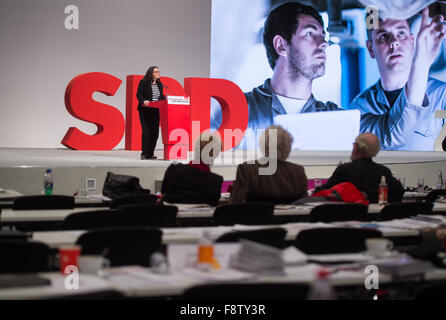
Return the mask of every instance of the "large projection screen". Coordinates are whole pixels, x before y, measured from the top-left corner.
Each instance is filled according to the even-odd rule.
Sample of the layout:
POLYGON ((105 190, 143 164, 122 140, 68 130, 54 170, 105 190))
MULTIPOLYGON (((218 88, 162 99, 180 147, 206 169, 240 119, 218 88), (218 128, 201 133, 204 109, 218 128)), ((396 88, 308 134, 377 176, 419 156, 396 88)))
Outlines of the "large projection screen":
MULTIPOLYGON (((271 77, 273 72, 268 62, 263 41, 263 27, 270 10, 287 1, 263 0, 240 1, 236 0, 212 0, 211 69, 211 77, 228 79, 234 82, 246 93, 263 84, 265 80, 271 77)), ((349 33, 340 38, 334 37, 327 32, 326 39, 331 42, 326 51, 326 62, 325 75, 314 80, 312 92, 315 98, 323 102, 331 101, 341 108, 347 110, 352 109, 351 103, 354 97, 364 90, 377 83, 380 76, 376 61, 370 57, 366 47, 367 35, 365 21, 365 10, 361 8, 355 8, 342 11, 342 16, 349 28, 349 33)), ((419 117, 419 124, 415 130, 410 131, 410 135, 404 136, 403 142, 394 140, 387 146, 383 145, 382 150, 428 151, 439 150, 445 132, 441 132, 445 119, 437 119, 434 112, 428 116, 419 117)), ((446 81, 446 63, 444 45, 443 41, 442 50, 430 70, 430 76, 442 81, 446 81)), ((217 128, 221 121, 221 111, 218 104, 214 102, 212 108, 212 127, 217 128)), ((417 17, 410 20, 410 30, 416 38, 421 18, 417 17)), ((244 149, 250 149, 255 147, 259 134, 254 133, 250 142, 240 148, 244 149)), ((446 110, 446 98, 441 98, 438 104, 441 110, 446 110)), ((326 29, 328 23, 328 13, 320 12, 326 29)), ((308 128, 318 135, 318 129, 311 123, 308 128)), ((315 146, 313 150, 331 150, 327 147, 315 146)), ((351 125, 340 122, 340 126, 351 125)), ((337 132, 334 127, 333 135, 337 132)), ((295 137, 296 141, 302 137, 295 137)), ((346 135, 346 139, 352 139, 346 135)), ((345 142, 351 144, 351 140, 345 142)), ((250 129, 248 124, 248 134, 250 129)))

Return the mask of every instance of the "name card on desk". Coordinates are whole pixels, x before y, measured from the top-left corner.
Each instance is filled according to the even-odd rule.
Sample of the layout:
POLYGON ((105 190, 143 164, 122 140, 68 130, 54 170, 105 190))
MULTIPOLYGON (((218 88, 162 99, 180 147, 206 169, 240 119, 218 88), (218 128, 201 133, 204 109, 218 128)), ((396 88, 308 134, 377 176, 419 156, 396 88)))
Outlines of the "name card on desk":
POLYGON ((168 104, 185 105, 190 105, 190 97, 180 96, 167 96, 167 100, 168 104))

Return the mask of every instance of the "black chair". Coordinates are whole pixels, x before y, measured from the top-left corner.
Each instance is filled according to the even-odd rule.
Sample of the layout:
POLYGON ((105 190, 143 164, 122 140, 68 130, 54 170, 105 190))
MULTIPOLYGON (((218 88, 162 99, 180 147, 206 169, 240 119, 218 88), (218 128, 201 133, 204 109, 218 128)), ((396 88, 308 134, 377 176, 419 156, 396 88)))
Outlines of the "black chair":
POLYGON ((423 287, 417 290, 414 295, 414 299, 417 300, 446 300, 446 283, 442 283, 430 284, 423 287))
POLYGON ((378 220, 384 221, 388 220, 409 218, 415 216, 419 214, 425 214, 427 215, 432 214, 433 203, 429 202, 405 202, 401 203, 390 203, 383 207, 381 211, 378 215, 378 220))
POLYGON ((446 196, 446 189, 437 189, 429 192, 425 198, 425 202, 432 202, 432 203, 436 201, 436 199, 440 196, 446 196))
POLYGON ((50 248, 45 244, 40 242, 17 240, 2 240, 0 243, 0 254, 1 258, 0 267, 0 273, 22 273, 43 272, 48 271, 50 248))
POLYGON ((238 224, 253 225, 272 224, 274 215, 274 204, 268 203, 243 203, 241 204, 228 204, 222 205, 216 208, 213 215, 213 220, 216 224, 221 225, 231 225, 238 224))
POLYGON ((88 230, 93 229, 104 228, 119 227, 119 222, 117 212, 119 212, 115 210, 97 210, 93 211, 89 211, 69 214, 63 221, 62 228, 66 230, 88 230))
POLYGON ((19 197, 14 201, 13 206, 13 210, 33 210, 56 209, 73 209, 75 205, 75 201, 73 196, 57 195, 37 195, 35 196, 23 196, 19 197))
POLYGON ((316 229, 311 229, 300 231, 295 240, 295 246, 300 250, 308 254, 320 254, 343 253, 352 253, 364 251, 366 250, 365 241, 368 238, 382 238, 382 233, 376 230, 368 229, 342 228, 318 228, 316 229))
POLYGON ((309 218, 310 222, 322 222, 349 221, 367 221, 368 210, 367 206, 361 204, 349 203, 331 203, 329 204, 324 204, 314 207, 309 214, 309 218))
POLYGON ((139 204, 137 205, 127 205, 119 207, 118 219, 121 226, 143 226, 166 227, 177 227, 177 221, 178 207, 174 206, 166 205, 144 204, 139 204))
POLYGON ((162 240, 162 231, 155 229, 133 228, 122 228, 118 229, 106 229, 87 232, 79 237, 76 243, 82 247, 82 254, 86 255, 91 254, 97 255, 99 254, 104 255, 111 261, 111 266, 134 265, 149 266, 149 258, 152 253, 161 250, 162 240))
POLYGON ((155 195, 151 194, 139 194, 135 195, 131 195, 121 196, 117 198, 114 199, 110 204, 110 208, 113 209, 126 205, 145 204, 155 204, 158 199, 159 198, 155 195))
POLYGON ((185 290, 182 296, 182 300, 255 300, 306 300, 309 290, 309 285, 304 284, 284 283, 238 283, 236 284, 207 284, 194 286, 185 290))
POLYGON ((229 232, 222 235, 215 242, 237 242, 241 239, 245 239, 256 242, 271 246, 278 248, 285 248, 285 242, 286 230, 282 228, 270 228, 266 229, 247 231, 243 231, 229 232))

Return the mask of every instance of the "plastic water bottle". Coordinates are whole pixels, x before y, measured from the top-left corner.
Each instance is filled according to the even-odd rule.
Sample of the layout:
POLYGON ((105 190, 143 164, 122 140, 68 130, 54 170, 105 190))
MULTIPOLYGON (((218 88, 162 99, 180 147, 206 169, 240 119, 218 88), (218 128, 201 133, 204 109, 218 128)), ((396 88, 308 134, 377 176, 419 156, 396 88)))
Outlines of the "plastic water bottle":
POLYGON ((45 195, 50 195, 52 194, 54 185, 52 171, 51 169, 47 169, 45 172, 43 180, 44 180, 44 191, 45 195))
POLYGON ((199 242, 198 247, 198 258, 197 265, 199 269, 207 270, 211 270, 214 260, 214 254, 213 241, 210 232, 207 230, 205 230, 202 237, 199 242))
POLYGON ((335 300, 336 298, 335 290, 333 288, 328 278, 330 274, 330 272, 326 270, 322 269, 317 272, 317 276, 315 281, 311 287, 307 296, 307 300, 335 300))
POLYGON ((388 200, 388 185, 387 185, 385 176, 381 176, 381 181, 378 188, 378 204, 383 205, 387 204, 388 200))
POLYGON ((443 187, 443 180, 442 173, 441 169, 438 173, 437 180, 437 189, 442 189, 443 187))

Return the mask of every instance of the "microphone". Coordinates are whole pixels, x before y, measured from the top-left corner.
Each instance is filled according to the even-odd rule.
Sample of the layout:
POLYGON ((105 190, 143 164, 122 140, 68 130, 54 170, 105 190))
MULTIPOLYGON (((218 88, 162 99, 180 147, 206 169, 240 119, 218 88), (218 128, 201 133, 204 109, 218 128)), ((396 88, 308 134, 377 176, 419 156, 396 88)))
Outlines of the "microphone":
POLYGON ((160 82, 163 87, 164 88, 165 88, 170 92, 171 92, 169 87, 163 83, 161 82, 160 82))

